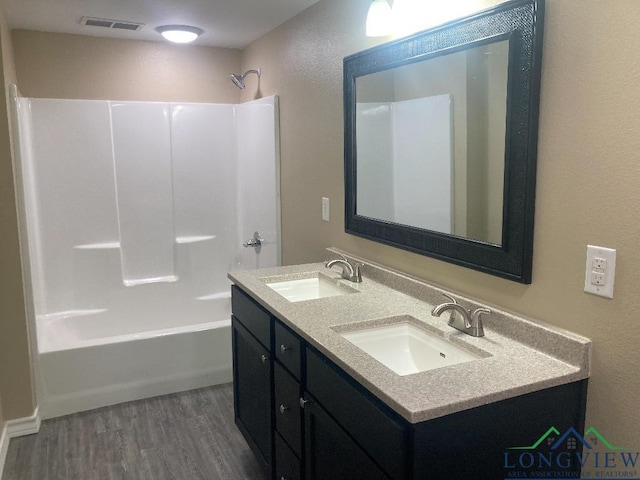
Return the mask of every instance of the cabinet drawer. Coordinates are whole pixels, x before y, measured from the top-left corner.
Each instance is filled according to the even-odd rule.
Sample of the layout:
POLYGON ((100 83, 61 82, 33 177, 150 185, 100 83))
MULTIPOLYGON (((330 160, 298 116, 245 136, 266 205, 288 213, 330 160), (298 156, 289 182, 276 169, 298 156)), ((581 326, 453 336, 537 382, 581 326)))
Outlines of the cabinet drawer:
POLYGON ((299 405, 300 393, 300 385, 283 367, 274 361, 274 368, 275 400, 274 405, 275 409, 276 429, 289 445, 294 452, 299 456, 301 455, 301 410, 299 405))
POLYGON ((307 389, 318 401, 369 455, 393 478, 407 478, 409 447, 408 423, 387 407, 380 405, 378 400, 369 392, 347 375, 334 364, 311 349, 307 348, 307 389))
POLYGON ((299 337, 294 333, 280 323, 276 321, 274 328, 275 342, 274 340, 275 355, 279 362, 286 367, 293 376, 300 380, 302 351, 301 344, 299 337))
POLYGON ((269 313, 252 299, 238 287, 234 285, 232 287, 232 310, 233 314, 251 334, 270 351, 271 327, 271 317, 269 313))
POLYGON ((302 476, 300 460, 298 458, 282 439, 278 433, 275 433, 274 440, 275 438, 275 480, 300 480, 302 476))

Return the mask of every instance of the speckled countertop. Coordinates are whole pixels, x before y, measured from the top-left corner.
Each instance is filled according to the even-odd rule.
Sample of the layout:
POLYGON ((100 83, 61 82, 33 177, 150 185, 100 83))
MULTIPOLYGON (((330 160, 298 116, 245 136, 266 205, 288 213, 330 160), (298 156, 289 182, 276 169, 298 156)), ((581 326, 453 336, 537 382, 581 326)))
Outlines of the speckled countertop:
MULTIPOLYGON (((341 252, 351 259, 366 263, 362 270, 363 282, 357 284, 341 279, 338 269, 330 270, 320 263, 245 271, 231 271, 228 277, 285 324, 333 361, 409 422, 416 423, 546 388, 584 379, 589 376, 591 341, 575 334, 501 311, 489 306, 493 312, 484 318, 485 337, 475 338, 447 326, 448 312, 438 318, 430 314, 433 306, 447 301, 441 289, 368 261, 341 252), (482 357, 478 360, 408 375, 400 376, 341 336, 339 332, 364 325, 393 322, 392 318, 406 315, 414 317, 426 329, 436 333, 482 357), (356 293, 292 303, 266 285, 270 282, 315 277, 319 274, 348 289, 355 289, 356 293)), ((476 308, 483 305, 455 294, 455 298, 467 308, 476 308)), ((329 256, 335 256, 336 249, 329 249, 329 256)))

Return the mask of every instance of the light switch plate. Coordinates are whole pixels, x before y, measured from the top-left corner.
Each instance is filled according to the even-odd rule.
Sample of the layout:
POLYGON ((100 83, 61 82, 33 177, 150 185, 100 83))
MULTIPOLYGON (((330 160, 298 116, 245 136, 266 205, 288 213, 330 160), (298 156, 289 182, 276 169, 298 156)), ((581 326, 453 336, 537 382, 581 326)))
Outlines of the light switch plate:
POLYGON ((330 218, 330 207, 329 198, 326 197, 322 197, 322 220, 329 222, 330 218))
POLYGON ((588 245, 585 272, 585 282, 584 291, 590 293, 608 298, 613 298, 613 293, 615 276, 616 258, 616 250, 610 248, 588 245))

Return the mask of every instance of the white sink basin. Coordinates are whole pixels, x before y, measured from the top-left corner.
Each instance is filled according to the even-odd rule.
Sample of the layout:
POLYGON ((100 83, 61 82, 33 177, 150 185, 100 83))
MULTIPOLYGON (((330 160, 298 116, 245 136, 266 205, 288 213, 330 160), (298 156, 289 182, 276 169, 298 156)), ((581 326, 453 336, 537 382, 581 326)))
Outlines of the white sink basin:
POLYGON ((397 373, 402 376, 475 360, 482 358, 438 336, 407 322, 339 333, 346 339, 397 373))
POLYGON ((291 302, 296 302, 338 296, 353 293, 357 291, 348 287, 340 285, 333 279, 318 275, 310 278, 282 281, 267 282, 267 286, 281 295, 291 302))

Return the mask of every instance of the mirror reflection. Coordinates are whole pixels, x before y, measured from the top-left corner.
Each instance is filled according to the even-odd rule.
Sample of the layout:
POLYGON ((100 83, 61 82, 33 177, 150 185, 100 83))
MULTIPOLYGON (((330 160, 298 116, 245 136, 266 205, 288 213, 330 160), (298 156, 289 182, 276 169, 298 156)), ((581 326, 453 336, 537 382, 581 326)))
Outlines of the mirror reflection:
POLYGON ((356 146, 357 150, 356 211, 360 216, 458 236, 493 244, 501 245, 503 236, 503 208, 505 165, 505 149, 509 42, 504 40, 357 77, 356 82, 356 146))

